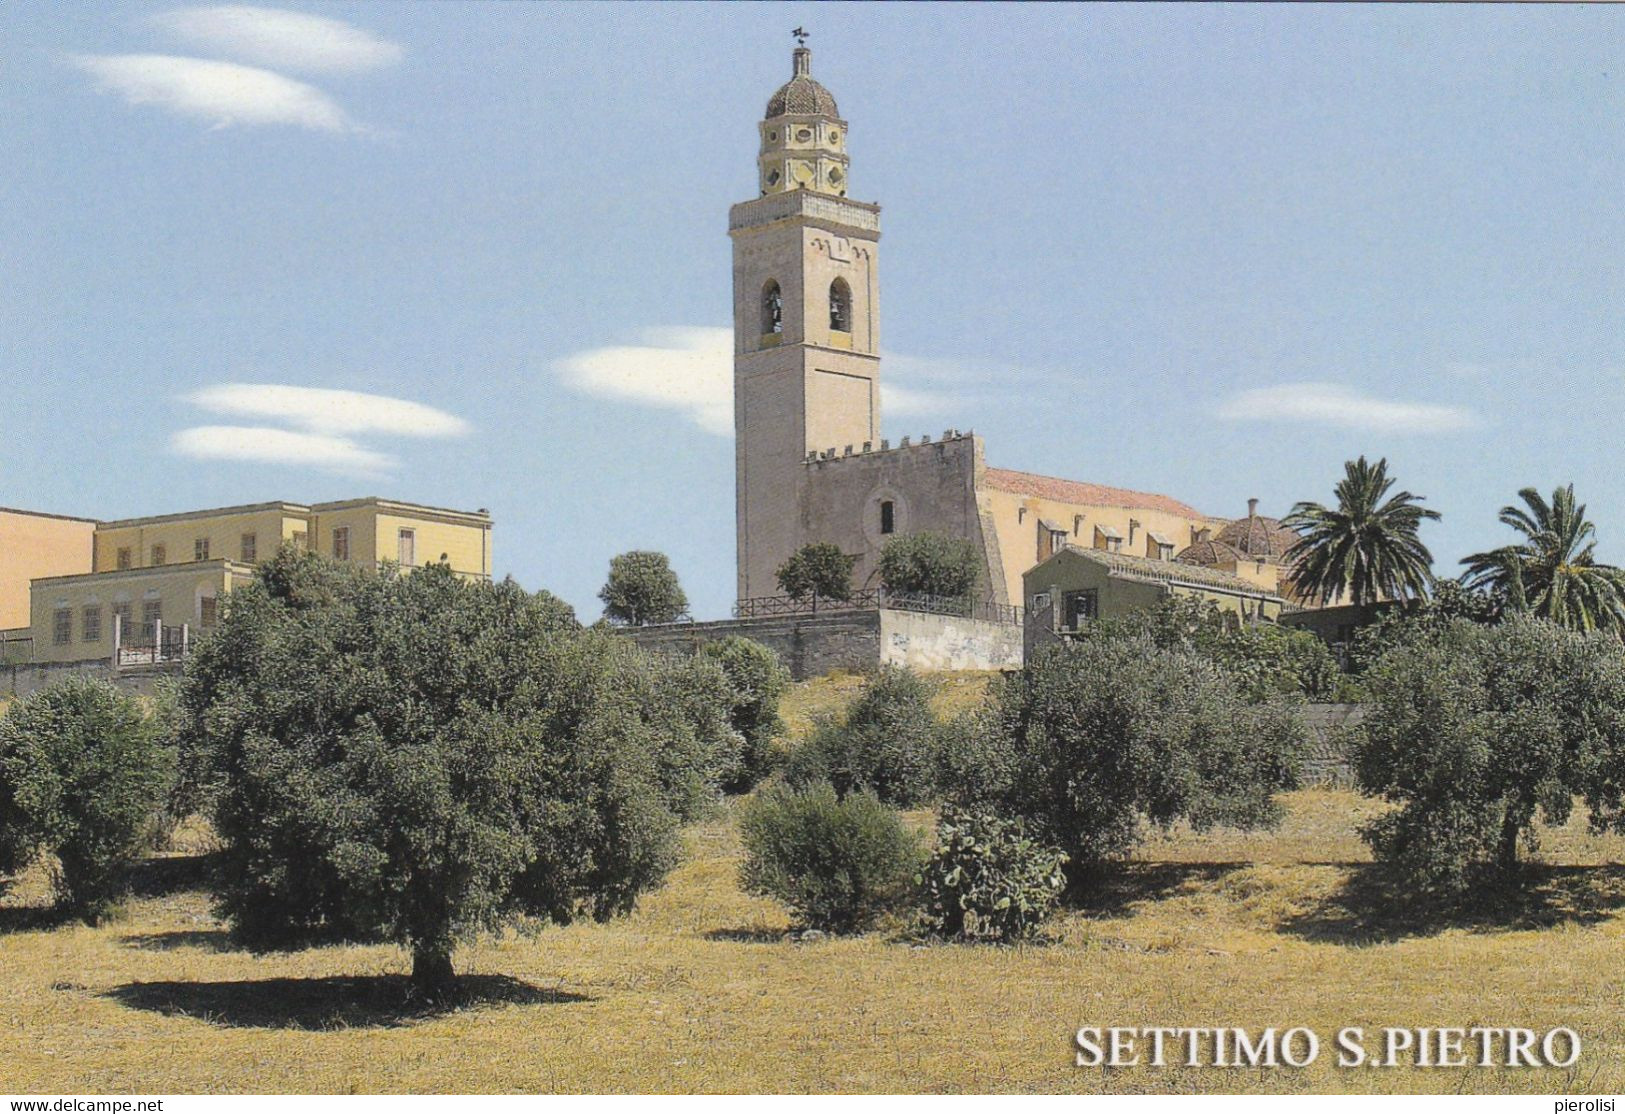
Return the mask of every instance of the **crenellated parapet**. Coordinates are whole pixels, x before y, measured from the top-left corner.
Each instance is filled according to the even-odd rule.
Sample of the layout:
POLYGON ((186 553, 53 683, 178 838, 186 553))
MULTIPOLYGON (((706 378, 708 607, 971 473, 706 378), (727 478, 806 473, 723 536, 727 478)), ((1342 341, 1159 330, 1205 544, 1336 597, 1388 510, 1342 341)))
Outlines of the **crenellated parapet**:
POLYGON ((838 451, 835 447, 807 452, 804 464, 813 465, 854 458, 872 458, 887 454, 898 454, 942 444, 972 439, 974 433, 950 428, 944 432, 939 440, 934 443, 930 434, 923 434, 916 443, 909 435, 904 437, 894 447, 889 439, 881 439, 877 448, 873 442, 866 441, 858 445, 847 444, 838 451))

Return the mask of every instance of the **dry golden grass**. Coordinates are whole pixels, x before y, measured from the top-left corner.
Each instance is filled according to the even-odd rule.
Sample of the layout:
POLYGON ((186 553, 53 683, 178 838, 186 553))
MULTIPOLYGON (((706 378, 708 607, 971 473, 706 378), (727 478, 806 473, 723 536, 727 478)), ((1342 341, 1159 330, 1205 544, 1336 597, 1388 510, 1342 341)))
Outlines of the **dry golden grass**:
POLYGON ((1012 949, 912 945, 891 932, 802 944, 784 940, 785 914, 736 888, 737 838, 727 816, 689 830, 686 863, 628 919, 489 941, 459 952, 459 969, 480 975, 487 1003, 436 1017, 404 1017, 390 1007, 407 959, 393 947, 348 947, 259 956, 235 949, 192 884, 184 854, 159 861, 123 920, 98 928, 37 924, 38 878, 28 878, 0 907, 0 1090, 69 1092, 352 1091, 1602 1091, 1625 1089, 1625 1035, 1622 1030, 1625 870, 1584 864, 1619 863, 1625 842, 1589 838, 1577 824, 1547 839, 1542 892, 1515 916, 1449 925, 1407 923, 1404 903, 1362 890, 1356 819, 1370 808, 1348 792, 1306 791, 1290 795, 1288 820, 1277 833, 1159 837, 1087 907, 1059 919, 1056 944, 1012 949), (1224 1024, 1251 1027, 1310 1025, 1326 1039, 1341 1025, 1474 1025, 1573 1026, 1586 1046, 1576 1070, 1337 1070, 1329 1048, 1311 1069, 1076 1069, 1070 1036, 1081 1025, 1224 1024))
MULTIPOLYGON (((839 714, 861 690, 866 679, 863 674, 843 671, 793 685, 781 703, 781 714, 792 738, 802 738, 811 727, 814 717, 820 713, 839 714)), ((929 678, 936 689, 932 705, 939 717, 948 718, 974 707, 986 698, 989 685, 996 674, 988 671, 956 671, 931 674, 929 678)))
MULTIPOLYGON (((893 929, 850 939, 789 942, 784 912, 737 889, 738 836, 727 815, 688 830, 685 863, 627 919, 486 941, 458 952, 459 970, 474 974, 485 1003, 438 1016, 403 1016, 396 1003, 408 958, 392 947, 348 947, 259 956, 235 948, 194 885, 207 831, 183 828, 168 856, 154 861, 122 920, 97 928, 43 924, 41 876, 29 876, 0 903, 0 1090, 28 1092, 1003 1091, 1074 1092, 1617 1092, 1625 1089, 1625 867, 1625 839, 1589 837, 1579 822, 1546 837, 1537 891, 1514 912, 1440 924, 1370 882, 1356 827, 1375 807, 1350 793, 1312 789, 1288 795, 1286 822, 1275 833, 1175 832, 1154 838, 1091 901, 1055 922, 1053 944, 1012 949, 912 944, 893 929), (1582 1033, 1585 1054, 1572 1069, 1338 1069, 1329 1046, 1310 1069, 1076 1069, 1070 1040, 1079 1025, 1311 1026, 1327 1045, 1340 1026, 1566 1025, 1582 1033)), ((799 732, 818 708, 838 708, 862 681, 839 676, 796 688, 785 713, 799 732)), ((981 698, 986 677, 966 676, 939 698, 966 705, 981 698)))

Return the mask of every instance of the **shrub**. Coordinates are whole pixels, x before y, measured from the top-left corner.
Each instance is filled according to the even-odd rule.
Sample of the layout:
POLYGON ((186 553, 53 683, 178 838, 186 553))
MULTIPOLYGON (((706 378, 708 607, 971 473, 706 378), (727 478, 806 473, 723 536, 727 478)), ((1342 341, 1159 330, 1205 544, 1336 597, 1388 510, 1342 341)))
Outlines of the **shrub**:
POLYGON ((1294 714, 1280 702, 1247 704, 1230 676, 1190 649, 1161 649, 1144 636, 1088 640, 1045 654, 997 692, 996 724, 1012 763, 1008 780, 988 787, 982 801, 1003 815, 1027 820, 1029 833, 1067 852, 1069 872, 1076 881, 1091 867, 1131 851, 1142 837, 1142 819, 1165 829, 1181 817, 1199 831, 1218 825, 1253 827, 1274 824, 1282 811, 1272 794, 1294 784, 1304 730, 1294 714))
POLYGON ((969 812, 951 808, 944 810, 937 829, 937 848, 920 875, 924 925, 934 934, 959 939, 1007 942, 1033 938, 1053 909, 1064 887, 1066 855, 1027 836, 1021 821, 1003 819, 989 812, 969 812))
POLYGON ((910 807, 930 800, 936 793, 941 734, 930 704, 934 687, 918 675, 902 667, 884 666, 874 673, 842 718, 817 721, 812 734, 789 754, 785 770, 786 781, 799 788, 826 780, 840 797, 864 790, 893 806, 910 807))
POLYGON ((614 624, 641 625, 674 622, 686 612, 689 603, 665 554, 651 551, 631 551, 612 557, 607 581, 598 594, 605 605, 604 616, 614 624))
POLYGON ((743 637, 732 636, 704 645, 701 654, 721 666, 729 687, 729 721, 742 740, 742 754, 736 773, 723 784, 730 792, 744 792, 772 770, 774 757, 774 742, 783 732, 784 724, 779 714, 779 704, 790 683, 790 675, 775 653, 762 644, 743 637))
POLYGON ((796 600, 823 598, 838 601, 848 600, 852 596, 851 577, 856 558, 845 553, 833 543, 814 543, 802 547, 776 570, 776 578, 782 592, 796 600))
POLYGON ((1374 703, 1356 735, 1353 763, 1359 788, 1401 806, 1369 824, 1363 834, 1379 861, 1413 891, 1458 898, 1480 880, 1515 880, 1519 846, 1536 847, 1535 818, 1559 825, 1569 818, 1575 793, 1588 797, 1593 827, 1625 827, 1619 805, 1625 761, 1625 649, 1616 637, 1568 632, 1547 621, 1513 617, 1492 628, 1461 619, 1439 627, 1432 636, 1401 642, 1365 675, 1374 703))
POLYGON ((896 813, 865 792, 839 798, 829 785, 816 785, 799 792, 774 785, 746 804, 739 823, 746 854, 739 877, 745 890, 781 901, 803 925, 826 931, 845 932, 865 929, 883 914, 900 910, 910 899, 911 883, 920 861, 918 842, 896 813))
POLYGON ((675 858, 676 811, 695 793, 690 767, 715 761, 690 711, 672 702, 673 686, 645 656, 612 634, 582 631, 553 597, 502 584, 464 582, 441 564, 401 576, 346 567, 311 554, 284 551, 258 569, 255 581, 234 591, 221 624, 192 653, 178 699, 185 741, 224 844, 214 882, 218 906, 243 938, 265 947, 339 939, 395 941, 412 950, 414 989, 433 1001, 453 990, 452 950, 457 942, 524 917, 563 922, 586 916, 603 919, 630 908, 638 894, 659 882, 675 858))
POLYGON ((1324 643, 1312 633, 1267 623, 1236 628, 1212 601, 1188 597, 1167 597, 1156 606, 1087 624, 1081 635, 1086 638, 1145 637, 1163 649, 1184 648, 1217 664, 1234 678, 1248 700, 1261 701, 1276 695, 1300 694, 1317 700, 1333 696, 1342 677, 1334 657, 1324 643))
POLYGON ((892 537, 883 547, 878 568, 881 581, 888 592, 928 595, 956 599, 969 597, 977 587, 981 568, 981 556, 975 544, 969 540, 932 531, 892 537))
POLYGON ((939 732, 936 783, 939 797, 951 803, 965 805, 996 799, 1007 789, 1014 775, 1016 757, 997 714, 1002 688, 1010 683, 1009 677, 994 678, 984 705, 960 714, 942 726, 939 732))
POLYGON ((0 873, 15 873, 41 852, 54 854, 58 863, 54 883, 59 906, 93 922, 101 917, 126 887, 132 862, 151 847, 162 826, 162 813, 175 780, 175 750, 155 719, 145 714, 139 700, 109 683, 77 676, 57 683, 18 702, 0 720, 0 873))

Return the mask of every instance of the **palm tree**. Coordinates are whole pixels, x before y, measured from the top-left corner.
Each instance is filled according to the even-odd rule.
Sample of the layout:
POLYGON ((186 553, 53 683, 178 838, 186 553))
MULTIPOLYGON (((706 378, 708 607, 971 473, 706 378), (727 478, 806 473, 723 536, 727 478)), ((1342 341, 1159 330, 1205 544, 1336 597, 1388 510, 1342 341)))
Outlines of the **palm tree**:
POLYGON ((1488 589, 1507 600, 1508 607, 1548 619, 1574 630, 1625 628, 1625 571, 1595 561, 1594 525, 1585 519, 1586 505, 1576 503, 1573 484, 1555 489, 1549 504, 1533 487, 1518 492, 1526 508, 1510 505, 1502 508, 1498 519, 1524 536, 1521 542, 1462 559, 1467 568, 1464 579, 1469 587, 1488 589))
POLYGON ((1417 536, 1422 521, 1441 518, 1438 512, 1419 506, 1422 498, 1406 491, 1386 496, 1395 481, 1387 477, 1385 458, 1372 465, 1363 457, 1345 463, 1345 477, 1334 488, 1338 503, 1335 510, 1310 502, 1297 503, 1281 524, 1299 534, 1299 539, 1283 556, 1300 594, 1325 606, 1348 595, 1353 603, 1369 604, 1385 598, 1424 597, 1432 584, 1432 556, 1417 536))

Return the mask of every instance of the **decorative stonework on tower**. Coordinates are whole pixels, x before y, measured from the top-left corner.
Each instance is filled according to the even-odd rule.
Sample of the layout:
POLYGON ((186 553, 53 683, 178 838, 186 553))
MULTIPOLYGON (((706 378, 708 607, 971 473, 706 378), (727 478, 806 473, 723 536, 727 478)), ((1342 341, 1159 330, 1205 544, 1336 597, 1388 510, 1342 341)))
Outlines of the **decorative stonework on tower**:
POLYGON ((848 200, 847 126, 831 93, 811 77, 811 51, 799 45, 793 53, 792 78, 770 98, 760 129, 758 198, 732 206, 735 356, 736 503, 739 598, 776 594, 775 569, 803 543, 824 539, 807 535, 800 511, 807 453, 878 442, 880 432, 877 250, 879 235, 879 206, 848 200))
POLYGON ((809 189, 846 196, 849 160, 845 150, 847 127, 839 115, 834 96, 810 75, 810 50, 799 46, 793 53, 793 77, 769 99, 765 120, 759 125, 761 144, 758 158, 761 194, 809 189))

